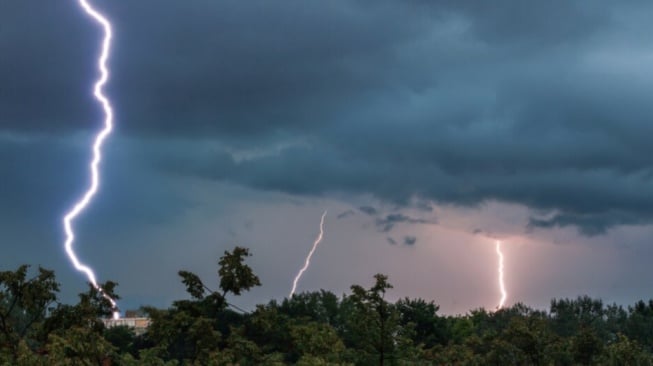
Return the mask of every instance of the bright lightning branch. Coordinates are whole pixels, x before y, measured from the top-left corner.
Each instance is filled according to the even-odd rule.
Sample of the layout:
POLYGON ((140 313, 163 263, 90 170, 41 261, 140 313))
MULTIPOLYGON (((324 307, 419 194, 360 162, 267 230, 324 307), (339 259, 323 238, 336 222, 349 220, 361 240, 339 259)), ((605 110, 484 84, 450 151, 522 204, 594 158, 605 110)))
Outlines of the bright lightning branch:
POLYGON ((113 317, 117 320, 120 316, 115 300, 106 294, 98 284, 93 270, 87 265, 80 262, 73 248, 75 237, 73 226, 74 220, 83 212, 97 192, 99 187, 99 166, 102 159, 102 147, 105 140, 111 133, 113 128, 113 111, 110 101, 102 91, 109 78, 109 71, 107 67, 107 62, 109 57, 112 37, 112 27, 107 18, 93 7, 85 0, 79 0, 79 4, 87 15, 100 25, 104 31, 104 35, 100 54, 97 60, 98 69, 100 74, 94 85, 93 94, 104 110, 104 127, 95 137, 92 149, 93 153, 89 166, 91 182, 88 188, 63 218, 63 223, 66 235, 65 248, 67 254, 75 269, 85 274, 88 280, 112 305, 114 310, 113 317))
POLYGON ((326 210, 321 216, 320 225, 320 231, 318 236, 314 242, 312 248, 309 253, 305 261, 304 266, 300 270, 294 279, 291 291, 288 297, 292 297, 296 290, 298 282, 302 275, 306 271, 310 264, 311 257, 312 257, 317 247, 322 240, 324 233, 324 223, 327 212, 326 210))
POLYGON ((503 254, 501 250, 501 241, 496 240, 496 252, 498 256, 499 261, 498 262, 498 279, 499 287, 501 294, 501 298, 497 307, 497 309, 501 309, 503 307, 507 297, 507 293, 505 288, 504 277, 504 258, 503 254))

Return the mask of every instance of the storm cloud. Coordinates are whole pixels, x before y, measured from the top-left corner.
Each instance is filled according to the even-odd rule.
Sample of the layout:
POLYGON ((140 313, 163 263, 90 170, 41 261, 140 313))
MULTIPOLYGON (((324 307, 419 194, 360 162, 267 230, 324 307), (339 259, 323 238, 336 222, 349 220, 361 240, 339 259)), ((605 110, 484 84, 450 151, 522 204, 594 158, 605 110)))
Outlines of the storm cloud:
POLYGON ((358 210, 368 215, 373 216, 377 214, 379 210, 374 207, 370 206, 362 206, 358 208, 360 209, 358 210))
POLYGON ((404 245, 408 245, 410 246, 415 245, 417 241, 417 237, 413 236, 405 236, 404 239, 404 245))
MULTIPOLYGON (((577 226, 583 234, 598 235, 615 225, 652 223, 653 219, 653 184, 650 164, 653 105, 648 100, 651 93, 650 46, 644 35, 653 30, 646 16, 652 5, 642 2, 616 3, 602 1, 589 3, 561 1, 530 3, 508 0, 484 4, 468 1, 335 1, 315 3, 289 2, 186 2, 145 0, 137 2, 98 1, 116 23, 116 39, 110 95, 116 100, 120 134, 148 147, 137 153, 162 177, 193 177, 264 190, 318 198, 339 194, 369 196, 391 205, 429 207, 430 202, 473 207, 489 200, 521 204, 547 215, 534 214, 528 228, 577 226)), ((21 1, 0 4, 0 48, 5 56, 0 59, 0 133, 18 137, 59 136, 88 132, 88 123, 99 115, 88 95, 88 77, 94 73, 87 57, 96 47, 90 23, 63 2, 46 2, 35 13, 33 4, 21 1)), ((397 220, 388 216, 380 221, 389 231, 397 220)), ((0 139, 0 149, 7 149, 9 142, 0 139)), ((13 169, 5 163, 2 171, 13 169)))
POLYGON ((379 231, 384 232, 390 232, 396 225, 401 223, 414 224, 435 224, 435 222, 420 218, 416 218, 410 217, 406 215, 398 213, 389 214, 382 218, 377 218, 375 223, 379 231))

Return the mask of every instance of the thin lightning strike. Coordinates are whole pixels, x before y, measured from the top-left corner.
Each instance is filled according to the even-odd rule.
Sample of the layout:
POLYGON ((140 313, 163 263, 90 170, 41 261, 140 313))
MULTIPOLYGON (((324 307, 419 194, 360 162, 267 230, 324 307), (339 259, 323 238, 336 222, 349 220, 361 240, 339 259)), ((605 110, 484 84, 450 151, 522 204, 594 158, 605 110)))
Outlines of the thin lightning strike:
POLYGON ((77 1, 86 14, 92 18, 101 25, 104 31, 104 36, 102 44, 102 49, 97 62, 100 76, 94 85, 94 96, 102 106, 105 113, 104 128, 96 135, 93 146, 93 158, 90 164, 91 180, 90 186, 80 199, 75 203, 72 209, 65 214, 63 221, 66 235, 65 248, 67 254, 76 269, 86 275, 89 281, 111 304, 114 310, 113 316, 117 320, 120 316, 115 300, 108 296, 98 284, 93 270, 88 266, 81 263, 73 250, 73 244, 75 237, 72 225, 77 216, 87 207, 93 197, 98 192, 99 180, 98 167, 102 158, 101 149, 105 140, 113 130, 113 110, 110 102, 103 92, 103 88, 109 79, 109 72, 107 66, 112 36, 112 27, 107 18, 90 5, 86 0, 77 1))
POLYGON ((496 309, 500 309, 503 307, 507 297, 507 293, 505 288, 504 279, 504 259, 503 254, 501 250, 501 241, 496 241, 496 252, 499 258, 498 271, 499 277, 498 281, 501 294, 501 298, 499 303, 496 309))
POLYGON ((320 226, 320 230, 319 234, 314 243, 313 246, 306 259, 303 268, 299 272, 294 279, 292 288, 289 297, 292 297, 296 290, 297 284, 302 275, 307 269, 309 267, 311 258, 315 251, 318 245, 322 240, 324 233, 324 225, 325 217, 328 211, 325 210, 321 217, 320 226))

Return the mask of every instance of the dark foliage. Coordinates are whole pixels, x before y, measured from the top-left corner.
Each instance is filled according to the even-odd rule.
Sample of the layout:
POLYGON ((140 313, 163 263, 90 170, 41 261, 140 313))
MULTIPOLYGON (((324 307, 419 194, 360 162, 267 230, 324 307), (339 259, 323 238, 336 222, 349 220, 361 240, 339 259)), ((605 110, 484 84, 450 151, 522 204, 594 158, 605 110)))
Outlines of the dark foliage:
MULTIPOLYGON (((535 310, 521 303, 494 311, 475 309, 465 315, 443 316, 438 314, 439 308, 434 302, 405 298, 393 303, 386 300, 386 290, 393 288, 384 274, 374 275, 375 282, 369 289, 353 284, 350 294, 339 296, 327 291, 296 294, 280 303, 273 301, 247 312, 230 304, 229 299, 260 285, 259 279, 245 261, 250 254, 248 249, 238 247, 219 258, 218 278, 207 283, 188 270, 178 272, 191 298, 175 301, 169 309, 144 308, 140 311, 150 317, 150 326, 140 335, 124 325, 106 328, 102 319, 112 316, 111 304, 93 287, 81 295, 75 306, 57 302, 59 287, 53 272, 40 268, 30 278, 28 265, 12 271, 0 272, 0 364, 33 365, 65 364, 98 365, 407 365, 653 365, 653 301, 640 301, 627 308, 615 305, 604 305, 602 301, 584 296, 573 299, 553 299, 548 312, 535 310), (217 284, 217 290, 211 290, 211 283, 217 284)), ((102 285, 103 291, 113 297, 116 283, 108 282, 102 285)))

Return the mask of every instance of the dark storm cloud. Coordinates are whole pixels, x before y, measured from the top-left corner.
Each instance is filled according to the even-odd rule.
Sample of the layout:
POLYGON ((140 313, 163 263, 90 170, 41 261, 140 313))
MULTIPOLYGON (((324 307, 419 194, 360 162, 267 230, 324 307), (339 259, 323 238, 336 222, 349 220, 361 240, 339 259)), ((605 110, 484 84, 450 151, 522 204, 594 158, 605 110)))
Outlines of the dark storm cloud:
POLYGON ((70 171, 70 175, 60 174, 60 168, 68 164, 80 167, 83 163, 80 157, 74 155, 74 150, 60 143, 39 139, 28 141, 13 141, 6 138, 0 140, 0 175, 2 179, 2 199, 4 210, 0 210, 0 214, 3 221, 10 220, 17 222, 25 221, 40 222, 52 217, 52 212, 61 211, 61 207, 70 203, 64 197, 81 184, 74 179, 81 171, 70 171))
MULTIPOLYGON (((555 214, 544 219, 534 216, 529 227, 578 226, 584 234, 598 234, 615 225, 648 223, 653 220, 653 193, 650 164, 653 105, 648 100, 653 84, 646 58, 649 46, 644 36, 653 29, 645 15, 651 6, 643 2, 528 2, 416 1, 242 2, 186 2, 145 0, 137 2, 100 1, 116 23, 116 45, 112 63, 114 74, 109 91, 116 101, 119 132, 151 143, 155 148, 147 153, 155 164, 169 173, 198 176, 261 189, 304 195, 325 195, 336 192, 370 195, 385 202, 429 209, 429 202, 474 206, 488 200, 510 201, 555 214)), ((62 134, 85 129, 98 113, 89 101, 88 80, 93 71, 88 57, 95 49, 93 25, 63 2, 49 2, 36 12, 31 2, 0 3, 0 49, 5 57, 0 57, 0 131, 25 135, 62 134)))
POLYGON ((434 211, 433 207, 429 202, 423 201, 417 201, 415 205, 416 208, 422 211, 428 212, 432 212, 434 211))
POLYGON ((354 211, 350 209, 345 211, 337 215, 337 219, 342 219, 350 216, 355 215, 355 211, 354 211))
POLYGON ((530 218, 528 225, 528 229, 537 228, 543 228, 564 227, 574 225, 578 226, 581 233, 588 236, 594 236, 606 233, 607 228, 616 224, 642 224, 647 222, 651 219, 637 215, 615 211, 611 211, 603 214, 586 214, 582 215, 560 214, 556 214, 551 218, 546 219, 530 218))
MULTIPOLYGON (((81 191, 87 187, 88 177, 87 164, 88 148, 77 141, 41 138, 18 140, 0 136, 0 168, 2 205, 5 210, 0 210, 0 220, 7 225, 27 225, 31 227, 47 227, 59 232, 61 216, 79 197, 81 191)), ((167 222, 179 213, 179 208, 188 205, 170 186, 170 180, 161 180, 159 174, 144 166, 138 161, 137 154, 132 154, 129 144, 114 142, 105 149, 110 158, 104 160, 102 174, 103 184, 87 214, 95 219, 85 223, 84 227, 91 232, 132 228, 142 225, 167 222), (110 190, 104 191, 103 185, 110 186, 110 190)))
POLYGON ((373 216, 377 214, 378 212, 378 211, 375 207, 369 206, 362 206, 358 208, 360 209, 358 210, 368 215, 373 216))
POLYGON ((410 217, 402 214, 397 213, 387 215, 383 218, 380 218, 375 221, 375 223, 379 230, 383 232, 389 232, 393 229, 395 225, 400 223, 417 224, 430 224, 435 223, 428 220, 417 218, 410 217))
POLYGON ((99 117, 90 95, 91 87, 88 80, 95 72, 93 63, 89 63, 88 55, 97 51, 96 38, 100 34, 92 27, 92 23, 85 20, 77 9, 71 9, 70 4, 62 2, 47 2, 41 3, 26 1, 0 3, 0 51, 3 55, 0 59, 0 130, 16 131, 37 134, 60 133, 82 128, 99 117))
POLYGON ((609 20, 610 7, 601 1, 592 3, 558 0, 543 2, 523 2, 512 0, 503 0, 491 2, 485 2, 449 0, 445 1, 427 2, 432 10, 437 11, 447 10, 465 16, 470 22, 470 26, 475 36, 487 43, 497 43, 501 44, 512 43, 534 44, 538 46, 544 44, 556 44, 584 38, 606 25, 609 20))
POLYGON ((404 245, 408 245, 410 246, 415 245, 417 241, 417 237, 413 236, 405 236, 403 241, 404 245))

